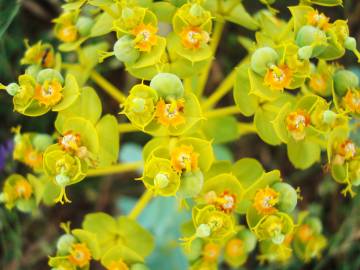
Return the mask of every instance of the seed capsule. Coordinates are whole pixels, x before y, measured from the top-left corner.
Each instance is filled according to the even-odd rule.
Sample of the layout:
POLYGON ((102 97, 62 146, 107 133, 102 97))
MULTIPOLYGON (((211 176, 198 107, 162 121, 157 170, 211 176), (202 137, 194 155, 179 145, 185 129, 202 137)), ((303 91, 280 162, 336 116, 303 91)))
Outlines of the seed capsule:
POLYGON ((118 60, 123 62, 126 63, 131 63, 136 62, 136 60, 140 57, 140 53, 134 46, 134 40, 129 36, 125 35, 116 41, 113 48, 115 56, 118 60))
POLYGON ((297 193, 294 188, 290 185, 286 183, 283 183, 279 182, 272 185, 272 188, 278 192, 279 194, 279 200, 277 204, 277 206, 280 210, 285 212, 290 213, 294 210, 297 204, 297 197, 298 197, 297 193))
POLYGON ((346 94, 347 90, 355 88, 359 85, 359 79, 356 74, 348 70, 346 70, 342 69, 337 71, 334 76, 334 86, 336 93, 340 96, 342 96, 346 94))
POLYGON ((278 61, 279 57, 278 53, 273 49, 270 47, 264 47, 256 50, 253 54, 251 58, 251 66, 252 70, 262 76, 267 72, 268 68, 272 65, 276 65, 277 61, 278 61))

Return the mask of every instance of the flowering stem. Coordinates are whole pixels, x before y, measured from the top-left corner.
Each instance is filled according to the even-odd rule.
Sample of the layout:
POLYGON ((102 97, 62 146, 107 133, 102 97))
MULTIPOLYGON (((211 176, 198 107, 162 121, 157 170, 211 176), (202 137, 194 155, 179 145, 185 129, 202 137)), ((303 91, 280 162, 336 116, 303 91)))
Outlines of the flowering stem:
POLYGON ((207 100, 203 102, 202 106, 203 110, 206 110, 210 108, 214 105, 225 95, 231 90, 234 84, 236 76, 237 69, 235 67, 232 72, 227 76, 219 86, 207 100))
POLYGON ((90 78, 99 86, 106 92, 120 103, 122 103, 124 102, 126 98, 124 94, 116 87, 112 84, 100 74, 95 71, 92 71, 90 75, 90 78))
POLYGON ((147 205, 149 203, 153 196, 153 192, 149 190, 146 190, 142 195, 137 202, 134 207, 129 214, 128 217, 132 219, 136 219, 147 205))
MULTIPOLYGON (((217 48, 219 44, 225 23, 226 22, 222 21, 217 20, 215 25, 211 41, 210 46, 212 53, 213 56, 215 56, 217 48)), ((212 62, 210 59, 204 69, 203 73, 200 76, 200 78, 198 88, 198 93, 197 93, 199 97, 201 96, 205 88, 208 78, 212 62)))
POLYGON ((212 110, 205 112, 204 116, 207 118, 223 116, 236 114, 240 114, 241 113, 237 106, 233 105, 235 106, 230 106, 222 108, 212 110))
POLYGON ((98 176, 115 174, 127 172, 134 171, 138 169, 142 168, 143 164, 141 161, 137 162, 125 163, 113 165, 106 167, 94 169, 90 169, 87 173, 87 176, 93 177, 94 176, 98 176))
POLYGON ((244 135, 254 133, 256 133, 256 128, 253 123, 249 122, 251 123, 239 123, 238 126, 239 133, 241 136, 244 135))
POLYGON ((119 123, 118 127, 119 133, 126 133, 139 131, 139 129, 135 127, 135 126, 130 123, 119 123))

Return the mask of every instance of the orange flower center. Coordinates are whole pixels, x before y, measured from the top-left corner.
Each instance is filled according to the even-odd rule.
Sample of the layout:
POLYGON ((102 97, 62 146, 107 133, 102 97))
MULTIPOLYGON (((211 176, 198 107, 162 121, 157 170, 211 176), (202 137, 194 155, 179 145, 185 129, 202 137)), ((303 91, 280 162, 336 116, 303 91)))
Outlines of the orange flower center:
POLYGON ((172 126, 176 127, 177 125, 185 123, 185 119, 183 115, 184 108, 184 104, 183 100, 180 100, 174 101, 169 104, 165 103, 164 100, 160 100, 156 105, 156 109, 155 116, 156 116, 159 123, 167 127, 171 125, 172 126))
POLYGON ((316 9, 315 11, 309 12, 307 16, 307 20, 310 25, 317 27, 323 30, 327 30, 330 26, 329 22, 329 18, 322 13, 319 13, 316 9))
POLYGON ((354 157, 356 154, 356 145, 349 139, 347 140, 346 140, 342 143, 339 146, 338 150, 338 154, 342 156, 346 159, 350 159, 354 157))
POLYGON ((58 34, 57 32, 57 37, 62 41, 66 43, 69 43, 74 41, 77 39, 77 35, 78 35, 76 26, 71 24, 67 24, 65 25, 64 25, 60 28, 58 34))
POLYGON ((53 106, 60 102, 62 98, 62 86, 60 82, 56 80, 51 80, 53 81, 45 81, 42 85, 38 84, 35 89, 34 99, 38 101, 39 103, 44 105, 47 106, 53 106))
POLYGON ((58 142, 64 151, 69 152, 77 152, 81 145, 80 135, 76 133, 76 134, 70 131, 68 131, 61 137, 59 137, 58 142))
POLYGON ((15 186, 16 197, 19 198, 29 199, 32 194, 32 188, 30 184, 30 183, 23 179, 19 179, 21 180, 16 181, 15 186))
POLYGON ((150 24, 146 25, 142 23, 133 29, 132 33, 135 35, 135 44, 136 42, 135 48, 139 49, 139 51, 149 52, 153 46, 157 45, 157 38, 156 34, 158 29, 150 24))
POLYGON ((190 49, 199 49, 203 44, 207 44, 208 43, 210 39, 209 34, 205 31, 198 27, 191 26, 182 30, 180 34, 181 40, 184 47, 190 49))
POLYGON ((231 257, 237 257, 241 256, 244 252, 244 244, 242 240, 240 239, 231 239, 226 245, 225 250, 226 254, 231 257))
POLYGON ((267 72, 264 79, 264 83, 269 87, 274 90, 282 90, 290 85, 292 78, 292 72, 290 68, 286 65, 277 66, 273 65, 267 70, 267 72))
POLYGON ((314 90, 319 93, 325 93, 325 92, 327 88, 327 84, 326 80, 324 76, 320 74, 313 74, 311 77, 309 84, 310 87, 314 90))
POLYGON ((109 266, 107 269, 108 270, 129 270, 129 268, 126 263, 121 260, 117 261, 113 261, 109 266))
POLYGON ((218 258, 220 254, 220 249, 219 245, 218 245, 214 243, 208 243, 204 246, 203 251, 203 259, 208 262, 213 262, 217 261, 218 258))
POLYGON ((70 254, 68 258, 71 263, 77 266, 82 267, 86 266, 89 262, 91 259, 91 255, 90 251, 86 245, 87 244, 81 243, 77 244, 73 244, 70 254))
POLYGON ((305 243, 309 241, 311 238, 313 233, 311 227, 309 225, 305 224, 304 224, 300 226, 297 232, 297 234, 301 242, 305 243))
POLYGON ((278 202, 278 198, 279 194, 274 189, 267 187, 266 188, 260 189, 259 189, 255 195, 254 202, 254 206, 258 213, 263 214, 271 214, 277 211, 277 209, 273 206, 278 202))
POLYGON ((356 113, 360 113, 360 95, 359 91, 356 91, 348 90, 344 98, 344 101, 346 106, 351 112, 356 113))
POLYGON ((36 168, 40 166, 41 166, 42 162, 42 154, 35 150, 31 148, 30 148, 26 151, 25 152, 24 157, 24 161, 28 166, 32 168, 36 168))
POLYGON ((178 172, 182 172, 183 170, 190 171, 196 170, 198 167, 198 153, 197 153, 193 151, 193 147, 191 146, 181 145, 183 146, 177 147, 172 151, 171 156, 171 164, 174 169, 178 172))
POLYGON ((302 110, 300 110, 293 112, 289 113, 289 114, 286 119, 287 124, 287 128, 291 133, 293 136, 295 140, 300 140, 304 139, 305 135, 305 128, 310 125, 310 117, 308 113, 302 110))
POLYGON ((213 202, 216 206, 218 208, 224 212, 226 213, 230 213, 235 209, 236 203, 236 196, 235 194, 231 194, 227 191, 224 191, 220 196, 216 196, 213 201, 213 202))

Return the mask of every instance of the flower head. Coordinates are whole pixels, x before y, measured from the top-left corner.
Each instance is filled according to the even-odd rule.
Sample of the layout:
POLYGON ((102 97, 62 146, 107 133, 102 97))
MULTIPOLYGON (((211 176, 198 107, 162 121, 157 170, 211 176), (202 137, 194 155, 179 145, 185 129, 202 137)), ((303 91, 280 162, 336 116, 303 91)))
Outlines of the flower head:
POLYGON ((162 99, 157 102, 156 107, 155 115, 157 119, 158 122, 162 125, 167 127, 169 126, 173 126, 175 127, 181 124, 185 123, 185 119, 183 115, 184 111, 184 101, 181 99, 167 103, 162 99))
POLYGON ((16 180, 14 188, 16 193, 16 197, 19 198, 29 199, 31 197, 33 190, 32 192, 32 188, 30 184, 27 180, 21 178, 16 180))
POLYGON ((91 258, 91 254, 90 251, 85 243, 76 243, 78 244, 73 244, 71 249, 70 254, 68 258, 70 262, 76 266, 83 267, 90 263, 91 258))
POLYGON ((200 28, 195 26, 189 26, 191 27, 184 28, 180 34, 181 40, 184 47, 186 48, 195 50, 198 49, 209 42, 210 38, 208 33, 200 28))
POLYGON ((290 84, 292 80, 292 72, 290 68, 286 65, 281 65, 277 66, 275 65, 271 65, 269 69, 267 71, 265 75, 264 82, 267 86, 274 90, 278 90, 282 91, 285 88, 289 87, 290 84))
POLYGON ((156 37, 157 28, 153 26, 150 24, 144 24, 142 23, 135 27, 132 32, 135 36, 135 48, 139 49, 139 51, 147 52, 151 51, 152 47, 156 45, 157 43, 157 35, 156 37))
POLYGON ((67 131, 63 136, 59 137, 58 142, 61 147, 64 151, 72 153, 76 153, 79 149, 81 145, 81 141, 80 136, 78 133, 74 133, 70 131, 67 131))
POLYGON ((326 79, 324 75, 317 73, 313 73, 315 74, 312 74, 309 82, 309 86, 316 92, 320 94, 325 94, 327 87, 327 83, 326 79))
POLYGON ((224 191, 221 195, 218 196, 215 192, 216 191, 209 191, 209 192, 205 194, 205 199, 207 203, 215 205, 217 209, 221 210, 226 213, 230 213, 235 209, 236 205, 236 195, 232 194, 228 191, 224 191))
POLYGON ((44 105, 47 106, 53 106, 60 102, 62 98, 62 92, 63 88, 61 84, 58 80, 53 79, 52 81, 47 80, 41 85, 42 84, 37 84, 35 88, 34 99, 38 101, 39 103, 44 105))
POLYGON ((348 139, 344 141, 338 146, 337 153, 346 160, 352 159, 356 154, 356 146, 352 140, 348 139))
POLYGON ((306 243, 311 239, 313 235, 313 231, 309 225, 307 224, 302 224, 298 229, 296 234, 298 238, 299 238, 301 242, 306 243))
POLYGON ((239 257, 243 255, 245 251, 244 246, 244 241, 238 238, 234 238, 227 242, 227 243, 225 247, 225 252, 227 256, 234 257, 239 257))
POLYGON ((218 244, 212 243, 211 242, 206 244, 205 245, 202 252, 204 261, 209 262, 216 262, 220 255, 221 248, 220 247, 218 244))
POLYGON ((356 113, 360 113, 360 91, 356 91, 348 90, 344 98, 344 102, 347 109, 351 112, 356 113))
POLYGON ((279 193, 274 190, 274 189, 267 187, 266 188, 260 189, 259 189, 255 195, 253 204, 256 210, 257 210, 259 214, 266 214, 264 215, 272 214, 278 210, 273 206, 278 202, 279 198, 279 193))
POLYGON ((300 140, 304 139, 305 135, 305 128, 310 125, 310 115, 306 112, 302 110, 298 110, 288 114, 286 121, 288 131, 290 132, 295 140, 300 140))
POLYGON ((320 13, 316 10, 313 11, 308 13, 307 16, 307 23, 311 25, 317 27, 322 30, 327 30, 330 26, 329 22, 329 18, 322 13, 320 13))
POLYGON ((24 158, 24 163, 30 167, 34 169, 39 168, 42 166, 42 153, 32 148, 34 147, 29 147, 26 151, 25 149, 24 158))
POLYGON ((199 154, 193 151, 193 146, 181 145, 180 147, 176 147, 171 153, 171 164, 175 171, 180 172, 185 171, 193 171, 197 169, 198 167, 198 160, 199 154))

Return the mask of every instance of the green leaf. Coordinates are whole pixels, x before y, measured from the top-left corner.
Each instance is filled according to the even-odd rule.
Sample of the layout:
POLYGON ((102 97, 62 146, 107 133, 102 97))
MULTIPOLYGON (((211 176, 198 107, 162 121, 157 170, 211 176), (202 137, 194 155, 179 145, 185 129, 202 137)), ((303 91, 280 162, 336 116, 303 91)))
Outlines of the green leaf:
POLYGON ((295 167, 299 169, 306 169, 308 168, 316 162, 320 160, 321 149, 319 145, 318 144, 305 139, 300 141, 295 141, 291 138, 288 143, 287 148, 287 153, 290 160, 295 167))
POLYGON ((255 126, 258 134, 262 140, 271 145, 277 145, 281 144, 281 140, 280 139, 277 135, 274 129, 274 124, 273 126, 272 122, 275 118, 277 114, 274 112, 270 111, 266 111, 260 107, 259 107, 256 112, 255 114, 254 121, 255 126))
POLYGON ((229 21, 237 24, 251 30, 256 30, 259 26, 257 21, 245 10, 244 6, 240 3, 239 4, 235 6, 227 16, 225 16, 225 19, 229 21))
POLYGON ((68 74, 65 79, 65 83, 62 94, 63 94, 63 97, 60 103, 59 103, 52 108, 53 111, 61 111, 67 108, 73 104, 79 96, 80 94, 80 90, 75 77, 73 75, 69 74, 68 74))
POLYGON ((152 3, 151 8, 151 9, 155 14, 159 20, 158 21, 171 23, 173 16, 174 15, 176 11, 176 7, 170 3, 168 2, 162 1, 160 2, 156 2, 152 3))
POLYGON ((239 132, 237 119, 233 116, 222 116, 220 117, 215 117, 211 118, 211 121, 205 121, 202 129, 204 133, 207 138, 213 140, 214 143, 224 143, 233 141, 239 138, 240 135, 239 132))
POLYGON ((101 261, 101 262, 104 266, 108 267, 110 266, 112 262, 120 261, 120 260, 125 262, 126 264, 130 265, 136 263, 140 263, 144 262, 144 259, 137 253, 133 250, 123 245, 120 245, 120 244, 115 246, 110 249, 102 256, 101 261))
POLYGON ((250 158, 244 158, 239 160, 233 165, 232 172, 235 176, 240 182, 244 189, 248 187, 254 182, 261 177, 264 172, 264 170, 261 164, 256 159, 250 158))
POLYGON ((112 30, 113 25, 113 21, 114 19, 107 13, 105 12, 96 17, 95 22, 91 29, 90 36, 91 37, 95 37, 104 35, 110 33, 112 30))
POLYGON ((0 0, 0 39, 10 25, 17 13, 18 13, 20 5, 19 6, 19 1, 13 0, 0 0))

